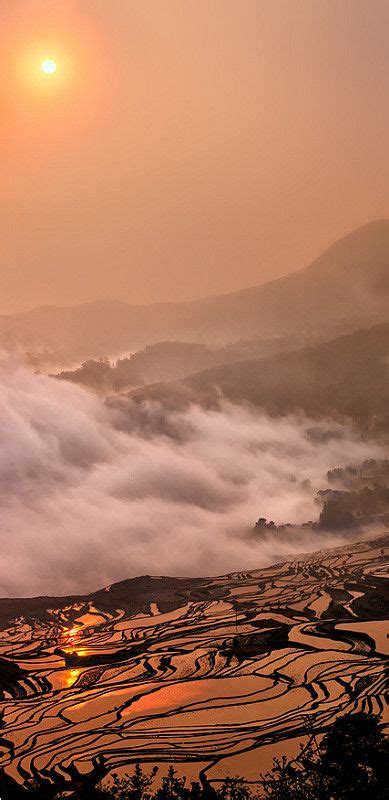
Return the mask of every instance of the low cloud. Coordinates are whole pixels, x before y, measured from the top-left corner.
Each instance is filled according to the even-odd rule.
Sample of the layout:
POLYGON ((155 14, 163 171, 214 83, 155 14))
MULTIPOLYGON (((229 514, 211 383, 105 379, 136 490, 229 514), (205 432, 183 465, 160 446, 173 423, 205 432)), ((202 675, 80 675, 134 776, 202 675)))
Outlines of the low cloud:
MULTIPOLYGON (((224 405, 220 411, 192 407, 182 411, 167 411, 157 404, 138 404, 126 401, 108 406, 81 388, 35 373, 14 359, 4 356, 0 368, 0 425, 1 435, 0 468, 0 596, 85 592, 124 578, 139 574, 205 575, 261 566, 286 555, 293 547, 274 538, 261 543, 245 536, 259 515, 281 522, 299 523, 318 516, 314 501, 315 491, 323 486, 327 469, 383 455, 378 445, 363 443, 357 436, 335 424, 317 424, 298 418, 273 419, 242 407, 224 405)), ((324 541, 319 534, 307 533, 305 541, 299 539, 298 550, 322 547, 324 541)))

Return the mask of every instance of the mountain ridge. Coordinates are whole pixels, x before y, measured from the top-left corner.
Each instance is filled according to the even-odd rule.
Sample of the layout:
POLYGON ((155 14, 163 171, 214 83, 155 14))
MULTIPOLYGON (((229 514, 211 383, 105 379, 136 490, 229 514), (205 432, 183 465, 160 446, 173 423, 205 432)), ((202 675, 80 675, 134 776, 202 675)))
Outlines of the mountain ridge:
POLYGON ((389 219, 368 223, 335 242, 308 266, 272 281, 236 291, 178 303, 160 303, 147 306, 126 304, 119 300, 94 301, 76 306, 58 307, 46 306, 26 312, 0 317, 0 342, 4 348, 15 347, 35 353, 47 351, 64 363, 74 362, 103 355, 108 356, 133 351, 162 340, 198 341, 212 345, 258 338, 269 338, 294 334, 308 336, 319 332, 326 336, 345 333, 389 319, 389 219))
POLYGON ((50 304, 46 303, 41 305, 34 306, 29 309, 9 314, 0 314, 0 319, 19 317, 41 311, 52 310, 65 310, 112 305, 134 310, 178 306, 183 306, 199 304, 209 300, 221 299, 243 295, 267 286, 272 286, 294 276, 307 272, 316 268, 318 263, 322 261, 330 252, 340 244, 355 240, 356 237, 372 231, 383 232, 389 237, 389 219, 383 218, 368 222, 351 231, 343 236, 338 238, 308 264, 291 272, 278 277, 235 290, 226 292, 216 292, 209 295, 202 295, 198 298, 176 301, 166 301, 147 303, 132 303, 113 297, 109 297, 66 305, 50 304))

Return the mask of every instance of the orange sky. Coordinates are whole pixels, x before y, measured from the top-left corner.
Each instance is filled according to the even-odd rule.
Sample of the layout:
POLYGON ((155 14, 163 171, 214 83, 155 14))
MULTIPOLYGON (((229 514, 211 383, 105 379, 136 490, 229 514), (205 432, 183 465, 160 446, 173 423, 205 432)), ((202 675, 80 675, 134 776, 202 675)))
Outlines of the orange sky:
POLYGON ((183 299, 242 288, 304 266, 335 238, 372 219, 389 216, 389 50, 387 43, 389 4, 386 0, 223 0, 61 0, 2 0, 0 7, 2 150, 0 312, 14 311, 45 303, 68 304, 110 296, 136 303, 183 299), (46 55, 59 61, 55 78, 44 77, 37 66, 46 55))

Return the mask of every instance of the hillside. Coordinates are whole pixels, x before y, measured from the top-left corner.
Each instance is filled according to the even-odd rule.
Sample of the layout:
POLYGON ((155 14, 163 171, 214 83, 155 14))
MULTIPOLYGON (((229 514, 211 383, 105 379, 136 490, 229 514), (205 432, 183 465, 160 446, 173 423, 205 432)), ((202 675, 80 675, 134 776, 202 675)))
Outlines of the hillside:
POLYGON ((6 601, 9 624, 4 619, 0 630, 2 722, 1 763, 6 775, 20 783, 32 778, 41 786, 46 780, 68 789, 87 779, 93 781, 137 761, 164 766, 172 761, 186 774, 196 778, 203 769, 211 781, 227 775, 243 774, 249 779, 270 766, 274 755, 296 756, 309 728, 320 735, 338 715, 368 709, 380 714, 384 709, 387 601, 387 537, 303 556, 267 568, 213 578, 177 579, 145 576, 115 584, 85 597, 6 601))
MULTIPOLYGON (((160 381, 180 380, 192 373, 212 367, 245 359, 257 358, 291 350, 299 346, 299 339, 291 336, 264 340, 241 342, 218 348, 210 348, 206 345, 198 343, 171 341, 153 344, 129 356, 110 362, 108 358, 86 360, 78 369, 62 371, 54 376, 59 379, 73 382, 103 393, 120 392, 133 388, 160 381)), ((300 346, 304 345, 302 340, 300 346)))
POLYGON ((132 397, 139 400, 147 398, 161 400, 172 405, 186 403, 193 401, 208 404, 216 403, 219 396, 238 403, 246 402, 262 407, 271 414, 281 415, 302 410, 308 415, 314 417, 322 416, 347 417, 363 428, 389 429, 389 322, 353 333, 319 345, 263 359, 243 361, 200 372, 189 377, 180 383, 154 385, 133 393, 132 397))
POLYGON ((389 220, 383 220, 363 226, 335 243, 307 268, 272 282, 226 295, 214 296, 186 303, 168 303, 145 306, 132 306, 114 301, 103 301, 70 308, 37 308, 30 312, 0 317, 0 343, 4 346, 19 346, 35 355, 39 354, 43 363, 67 363, 101 356, 132 352, 152 343, 169 340, 195 341, 215 346, 240 340, 319 334, 327 338, 389 319, 389 220))

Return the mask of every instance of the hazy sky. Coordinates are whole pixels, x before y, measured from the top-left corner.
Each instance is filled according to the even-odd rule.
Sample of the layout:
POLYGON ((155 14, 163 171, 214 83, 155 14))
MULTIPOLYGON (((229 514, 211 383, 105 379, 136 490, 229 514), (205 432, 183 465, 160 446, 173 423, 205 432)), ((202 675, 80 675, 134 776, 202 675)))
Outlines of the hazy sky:
POLYGON ((389 216, 389 89, 389 0, 78 0, 0 0, 2 150, 0 312, 13 311, 44 303, 66 304, 110 296, 136 302, 185 299, 249 286, 303 266, 336 238, 371 219, 389 216), (38 65, 45 56, 55 58, 59 67, 55 76, 43 76, 38 65))

